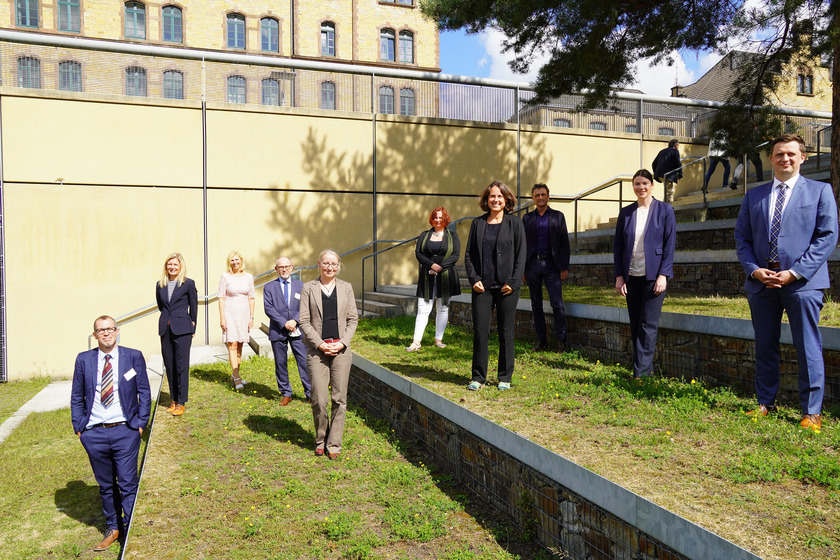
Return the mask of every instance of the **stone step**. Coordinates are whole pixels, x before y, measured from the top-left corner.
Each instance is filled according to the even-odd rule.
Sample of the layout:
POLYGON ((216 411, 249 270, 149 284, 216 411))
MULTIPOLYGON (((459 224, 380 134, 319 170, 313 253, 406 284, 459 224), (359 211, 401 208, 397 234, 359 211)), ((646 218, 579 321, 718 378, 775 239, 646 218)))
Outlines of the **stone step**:
POLYGON ((248 344, 256 355, 272 357, 273 355, 271 344, 268 337, 267 330, 264 332, 261 328, 252 329, 249 333, 249 340, 248 344))
MULTIPOLYGON (((404 315, 411 315, 416 313, 416 297, 413 295, 406 295, 384 291, 380 288, 377 292, 365 292, 365 305, 366 309, 370 307, 368 303, 373 302, 398 306, 402 312, 395 316, 404 315)), ((378 312, 378 310, 371 308, 373 311, 378 312)), ((393 316, 395 315, 385 314, 388 316, 393 316)))
POLYGON ((412 284, 408 285, 392 285, 380 286, 377 291, 379 292, 407 296, 416 297, 416 284, 412 284))
MULTIPOLYGON (((398 305, 369 300, 365 298, 364 318, 373 316, 382 317, 396 317, 404 315, 402 308, 398 305)), ((362 309, 361 299, 357 297, 357 308, 361 315, 362 309)))

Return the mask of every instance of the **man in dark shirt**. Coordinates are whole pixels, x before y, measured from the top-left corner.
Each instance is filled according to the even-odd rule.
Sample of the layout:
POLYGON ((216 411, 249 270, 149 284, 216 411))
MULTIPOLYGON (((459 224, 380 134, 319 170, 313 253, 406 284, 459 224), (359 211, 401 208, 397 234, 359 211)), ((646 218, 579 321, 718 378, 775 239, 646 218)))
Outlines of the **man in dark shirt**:
POLYGON ((552 209, 548 206, 549 190, 545 184, 540 183, 532 186, 532 197, 536 209, 524 215, 522 220, 526 231, 527 257, 525 269, 525 279, 529 287, 533 317, 537 339, 535 350, 547 350, 546 324, 543 308, 542 285, 545 283, 553 313, 554 332, 558 342, 558 351, 562 353, 566 350, 567 333, 565 309, 562 298, 562 281, 567 279, 569 270, 570 246, 565 218, 562 212, 552 209))
POLYGON ((673 203, 674 199, 675 184, 683 175, 680 169, 681 164, 678 139, 674 138, 669 141, 668 147, 660 151, 652 163, 653 174, 655 179, 664 183, 665 189, 665 194, 664 201, 668 203, 673 203))

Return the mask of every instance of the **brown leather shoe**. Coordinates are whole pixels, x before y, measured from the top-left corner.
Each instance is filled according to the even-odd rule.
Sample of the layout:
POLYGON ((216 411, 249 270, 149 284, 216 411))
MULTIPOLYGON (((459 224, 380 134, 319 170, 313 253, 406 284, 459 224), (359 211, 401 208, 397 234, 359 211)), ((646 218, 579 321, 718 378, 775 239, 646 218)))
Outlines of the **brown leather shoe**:
POLYGON ((292 400, 291 397, 287 396, 283 396, 281 399, 280 404, 280 406, 286 406, 291 403, 292 400))
POLYGON ((167 413, 173 413, 176 408, 178 405, 178 403, 173 401, 169 407, 167 409, 167 413))
POLYGON ((175 408, 172 412, 173 417, 174 416, 180 416, 184 414, 185 410, 185 406, 182 404, 177 404, 175 408))
POLYGON ((119 531, 115 529, 110 529, 106 534, 103 540, 92 549, 95 551, 104 551, 113 545, 114 542, 118 540, 119 536, 119 531))
POLYGON ((756 409, 746 412, 747 415, 756 416, 766 416, 771 413, 776 413, 778 409, 776 405, 765 406, 767 405, 760 404, 756 409))
POLYGON ((818 414, 805 414, 800 423, 801 428, 806 429, 810 429, 818 432, 821 428, 821 416, 818 414))

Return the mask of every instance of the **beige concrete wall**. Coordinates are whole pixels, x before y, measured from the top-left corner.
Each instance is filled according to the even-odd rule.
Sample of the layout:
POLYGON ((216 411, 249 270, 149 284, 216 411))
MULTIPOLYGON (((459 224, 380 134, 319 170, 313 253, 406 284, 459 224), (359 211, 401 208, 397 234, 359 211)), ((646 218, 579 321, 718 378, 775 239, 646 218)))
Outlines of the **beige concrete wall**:
MULTIPOLYGON (((216 292, 229 250, 238 249, 255 275, 271 269, 275 258, 285 253, 299 265, 313 265, 320 250, 329 247, 343 253, 373 239, 374 135, 372 116, 330 111, 209 104, 207 114, 208 149, 207 246, 204 242, 201 117, 197 104, 2 88, 2 119, 8 351, 6 355, 11 380, 37 375, 70 376, 74 355, 86 348, 93 318, 104 313, 119 316, 154 302, 153 291, 167 253, 181 251, 202 296, 216 292), (206 276, 204 270, 205 248, 209 259, 206 276)), ((526 200, 535 181, 547 182, 556 194, 575 194, 600 180, 639 168, 639 138, 526 126, 518 133, 515 124, 498 125, 381 115, 376 118, 376 226, 379 239, 405 239, 428 228, 427 216, 435 206, 445 205, 453 218, 479 215, 477 196, 490 181, 499 179, 517 189, 517 146, 521 146, 521 194, 526 200)), ((379 282, 414 283, 417 265, 410 245, 379 259, 379 282)), ((159 351, 155 314, 123 327, 121 342, 153 355, 159 351)), ((214 300, 205 311, 210 332, 204 333, 205 309, 200 310, 197 343, 220 341, 218 305, 214 300)), ((581 205, 583 228, 617 215, 618 203, 581 205)), ((371 249, 346 257, 342 276, 361 290, 361 260, 371 249)), ((668 138, 655 138, 643 146, 641 160, 650 162, 668 138)), ((255 312, 257 323, 265 320, 259 291, 255 312)), ((683 146, 683 153, 705 153, 705 146, 683 146)), ((464 245, 468 234, 469 220, 457 228, 464 245)), ((373 288, 372 264, 367 267, 367 288, 373 288)), ((571 209, 555 204, 570 216, 571 209)), ((617 194, 606 190, 603 199, 617 194)))

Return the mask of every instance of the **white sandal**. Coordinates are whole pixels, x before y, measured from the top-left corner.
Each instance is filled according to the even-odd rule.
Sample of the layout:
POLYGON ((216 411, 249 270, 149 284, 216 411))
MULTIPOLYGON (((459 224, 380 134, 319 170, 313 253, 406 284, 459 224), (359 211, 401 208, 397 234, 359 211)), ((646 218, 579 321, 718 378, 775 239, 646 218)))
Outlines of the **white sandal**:
POLYGON ((447 345, 444 343, 439 339, 435 339, 434 344, 437 348, 446 348, 447 345))
POLYGON ((416 341, 413 341, 411 345, 405 349, 408 352, 414 352, 420 349, 421 347, 421 343, 416 341))

